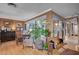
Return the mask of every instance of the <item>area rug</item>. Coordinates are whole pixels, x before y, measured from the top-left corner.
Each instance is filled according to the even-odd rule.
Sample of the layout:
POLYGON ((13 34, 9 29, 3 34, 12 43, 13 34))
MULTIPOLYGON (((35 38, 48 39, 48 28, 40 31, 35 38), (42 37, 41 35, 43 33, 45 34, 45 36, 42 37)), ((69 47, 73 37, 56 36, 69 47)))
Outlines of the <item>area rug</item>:
POLYGON ((59 55, 79 55, 79 52, 77 51, 75 51, 70 49, 66 49, 59 55))

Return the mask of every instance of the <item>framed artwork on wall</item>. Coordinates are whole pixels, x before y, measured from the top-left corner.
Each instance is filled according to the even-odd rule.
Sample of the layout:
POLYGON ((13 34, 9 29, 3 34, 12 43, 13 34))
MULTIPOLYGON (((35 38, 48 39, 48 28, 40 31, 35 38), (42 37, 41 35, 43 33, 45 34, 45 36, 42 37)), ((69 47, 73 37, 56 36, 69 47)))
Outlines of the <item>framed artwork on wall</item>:
POLYGON ((22 23, 17 23, 16 25, 16 29, 19 31, 23 30, 22 29, 22 23))

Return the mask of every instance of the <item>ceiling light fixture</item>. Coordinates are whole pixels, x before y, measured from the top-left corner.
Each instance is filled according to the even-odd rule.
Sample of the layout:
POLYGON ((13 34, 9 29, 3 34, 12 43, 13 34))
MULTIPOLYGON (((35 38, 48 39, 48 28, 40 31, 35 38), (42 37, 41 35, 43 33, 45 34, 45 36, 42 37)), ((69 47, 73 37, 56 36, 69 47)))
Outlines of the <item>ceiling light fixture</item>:
POLYGON ((12 3, 8 3, 8 6, 11 6, 16 7, 16 4, 12 3))

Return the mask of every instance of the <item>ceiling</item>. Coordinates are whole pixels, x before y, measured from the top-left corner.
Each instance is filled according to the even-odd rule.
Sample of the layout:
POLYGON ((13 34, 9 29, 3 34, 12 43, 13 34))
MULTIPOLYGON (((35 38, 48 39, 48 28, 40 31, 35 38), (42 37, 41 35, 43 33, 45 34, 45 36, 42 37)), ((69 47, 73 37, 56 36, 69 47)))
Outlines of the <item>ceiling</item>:
POLYGON ((18 20, 26 20, 32 17, 33 16, 38 14, 39 13, 44 11, 45 10, 49 9, 50 8, 54 11, 60 15, 65 17, 70 16, 77 15, 75 14, 79 13, 79 4, 75 3, 74 4, 72 3, 68 4, 70 3, 15 3, 16 5, 16 7, 10 6, 9 7, 7 3, 0 3, 0 18, 8 18, 18 20))

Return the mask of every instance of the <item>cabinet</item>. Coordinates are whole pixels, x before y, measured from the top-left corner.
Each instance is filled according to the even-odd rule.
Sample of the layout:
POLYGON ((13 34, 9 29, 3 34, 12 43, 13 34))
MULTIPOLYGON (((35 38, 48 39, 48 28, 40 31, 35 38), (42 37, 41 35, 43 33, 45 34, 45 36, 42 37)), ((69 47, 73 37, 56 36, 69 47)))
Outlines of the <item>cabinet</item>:
POLYGON ((5 42, 15 40, 15 31, 8 31, 4 32, 6 31, 1 31, 0 34, 0 38, 1 42, 5 42))

